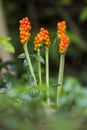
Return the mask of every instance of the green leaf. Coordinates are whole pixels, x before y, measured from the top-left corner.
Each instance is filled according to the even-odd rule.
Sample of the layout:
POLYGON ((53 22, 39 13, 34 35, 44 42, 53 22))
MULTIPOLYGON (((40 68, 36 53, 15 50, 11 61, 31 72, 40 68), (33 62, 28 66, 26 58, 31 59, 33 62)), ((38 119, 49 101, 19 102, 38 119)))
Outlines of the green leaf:
POLYGON ((75 93, 80 91, 81 89, 81 87, 78 80, 72 77, 67 77, 65 81, 64 88, 65 91, 67 92, 71 92, 71 91, 75 93))
POLYGON ((18 90, 16 88, 12 88, 8 90, 6 94, 10 97, 12 98, 17 96, 18 94, 18 90))
POLYGON ((80 16, 80 20, 83 21, 87 20, 87 6, 85 7, 84 8, 81 13, 80 16))
POLYGON ((36 56, 36 60, 44 64, 45 64, 45 61, 43 57, 41 56, 36 56))
POLYGON ((1 94, 5 93, 7 89, 5 88, 1 88, 0 90, 0 94, 1 94))
POLYGON ((26 58, 25 53, 21 53, 18 57, 18 58, 22 59, 26 58))
POLYGON ((15 50, 11 43, 10 42, 11 38, 9 37, 4 37, 0 36, 0 45, 7 51, 13 53, 15 52, 15 50))
POLYGON ((23 64, 26 68, 28 65, 27 59, 25 59, 23 63, 23 64))

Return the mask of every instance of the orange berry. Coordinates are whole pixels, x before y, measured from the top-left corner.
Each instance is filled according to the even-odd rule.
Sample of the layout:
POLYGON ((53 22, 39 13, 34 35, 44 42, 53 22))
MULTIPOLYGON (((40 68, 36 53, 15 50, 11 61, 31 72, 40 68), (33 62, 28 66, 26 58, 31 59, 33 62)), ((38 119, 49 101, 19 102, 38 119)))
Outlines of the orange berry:
POLYGON ((36 36, 34 40, 34 46, 36 49, 42 46, 42 44, 43 44, 49 47, 50 43, 49 34, 48 30, 46 30, 42 27, 41 29, 40 27, 40 31, 36 36), (38 40, 37 41, 37 39, 38 39, 38 40), (48 39, 49 39, 49 40, 48 41, 48 39), (37 45, 37 46, 36 47, 36 45, 37 45))
POLYGON ((20 40, 22 44, 24 44, 29 40, 30 36, 30 32, 29 32, 31 29, 30 22, 28 18, 29 17, 26 17, 19 21, 20 23, 20 28, 19 26, 20 34, 20 40))
POLYGON ((58 28, 57 35, 60 40, 59 47, 60 54, 61 53, 65 53, 70 42, 69 38, 66 34, 66 21, 61 21, 63 22, 58 22, 57 25, 57 30, 58 28))

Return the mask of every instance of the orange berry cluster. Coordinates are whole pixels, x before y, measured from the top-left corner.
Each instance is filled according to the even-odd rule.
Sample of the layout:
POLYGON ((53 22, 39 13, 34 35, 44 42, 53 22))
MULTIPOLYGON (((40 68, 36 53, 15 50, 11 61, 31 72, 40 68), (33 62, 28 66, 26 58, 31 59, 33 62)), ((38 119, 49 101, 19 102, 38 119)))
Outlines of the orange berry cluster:
POLYGON ((57 25, 58 32, 57 33, 58 38, 60 38, 59 48, 59 52, 63 54, 64 53, 65 53, 70 42, 70 40, 68 36, 66 34, 66 22, 64 21, 60 22, 58 22, 57 25))
POLYGON ((26 17, 21 20, 20 21, 20 28, 19 26, 20 34, 20 40, 22 44, 24 44, 29 40, 30 36, 30 32, 29 32, 31 29, 30 22, 28 18, 29 17, 26 17))
POLYGON ((48 47, 50 46, 50 39, 48 30, 47 30, 42 27, 40 30, 40 31, 36 36, 34 39, 34 45, 35 49, 40 48, 38 47, 42 47, 42 45, 44 45, 48 47))

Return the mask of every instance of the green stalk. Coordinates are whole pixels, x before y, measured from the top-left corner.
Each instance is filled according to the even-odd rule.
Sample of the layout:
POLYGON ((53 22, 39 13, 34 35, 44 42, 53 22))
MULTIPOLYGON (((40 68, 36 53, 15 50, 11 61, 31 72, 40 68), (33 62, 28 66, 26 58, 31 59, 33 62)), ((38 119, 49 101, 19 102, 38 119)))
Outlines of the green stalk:
MULTIPOLYGON (((41 63, 42 62, 38 61, 38 69, 39 81, 40 86, 42 83, 41 70, 41 63)), ((38 48, 37 51, 37 55, 39 58, 40 54, 40 48, 38 48)))
POLYGON ((58 81, 57 92, 57 96, 56 101, 57 107, 61 106, 59 105, 59 101, 61 93, 62 85, 63 80, 64 66, 65 58, 65 54, 61 54, 60 57, 60 61, 59 70, 58 81))
POLYGON ((50 104, 49 93, 49 48, 47 46, 45 52, 46 64, 46 80, 47 92, 47 104, 49 105, 50 104))
POLYGON ((27 44, 28 43, 24 44, 23 48, 24 46, 24 51, 26 56, 26 60, 27 59, 30 72, 34 80, 35 86, 37 85, 36 77, 35 76, 32 64, 31 63, 30 56, 28 52, 27 44))

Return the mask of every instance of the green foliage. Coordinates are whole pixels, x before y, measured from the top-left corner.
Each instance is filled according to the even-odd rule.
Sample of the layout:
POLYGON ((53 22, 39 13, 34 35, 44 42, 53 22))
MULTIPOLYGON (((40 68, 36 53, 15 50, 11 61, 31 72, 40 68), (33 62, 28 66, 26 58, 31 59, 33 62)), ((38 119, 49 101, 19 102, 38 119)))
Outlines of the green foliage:
POLYGON ((18 57, 18 58, 22 59, 26 58, 25 53, 21 53, 18 57))
MULTIPOLYGON (((61 98, 61 109, 57 111, 53 106, 53 105, 48 108, 45 101, 46 86, 44 84, 41 86, 38 85, 36 88, 32 87, 27 84, 23 84, 16 80, 16 85, 14 82, 13 85, 10 87, 6 87, 4 90, 0 89, 0 113, 0 129, 9 130, 15 129, 16 130, 25 130, 23 129, 30 130, 28 129, 35 130, 39 129, 42 130, 55 130, 59 129, 64 130, 79 130, 80 127, 82 127, 82 125, 80 122, 81 119, 84 120, 87 113, 86 114, 87 103, 85 102, 87 98, 87 91, 86 89, 84 90, 76 79, 71 77, 67 77, 65 81, 65 82, 61 98), (73 100, 76 101, 77 101, 74 105, 72 102, 73 100), (43 93, 38 93, 41 91, 43 93), (3 90, 3 94, 2 92, 3 90)), ((56 87, 53 87, 52 86, 52 91, 56 91, 54 90, 53 89, 56 87)), ((53 104, 52 101, 51 99, 51 104, 53 104)))
POLYGON ((63 91, 61 99, 61 101, 60 101, 63 106, 64 104, 65 108, 67 104, 67 107, 72 108, 78 108, 86 110, 87 104, 87 99, 86 101, 87 97, 87 88, 82 88, 82 87, 78 80, 77 80, 73 77, 67 77, 64 84, 63 91))
POLYGON ((68 5, 68 6, 72 4, 73 0, 60 0, 59 2, 64 5, 68 5))
MULTIPOLYGON (((45 61, 43 57, 41 56, 37 56, 37 54, 31 54, 30 56, 32 60, 35 60, 40 62, 44 64, 45 64, 45 61)), ((24 67, 28 67, 28 63, 26 58, 25 53, 21 53, 18 57, 18 58, 23 59, 23 63, 24 67)))
POLYGON ((36 60, 44 64, 45 64, 45 61, 42 56, 36 56, 36 60))
POLYGON ((2 88, 0 92, 0 93, 4 93, 4 92, 5 89, 3 88, 7 87, 7 88, 11 87, 13 83, 12 83, 15 79, 14 73, 16 68, 17 67, 15 63, 11 61, 7 61, 3 62, 0 58, 0 72, 3 72, 1 73, 0 74, 1 74, 0 77, 0 88, 2 88), (5 71, 2 71, 3 70, 5 71))
MULTIPOLYGON (((11 75, 12 70, 6 69, 6 71, 4 74, 4 80, 0 79, 1 82, 2 80, 0 91, 0 129, 9 130, 15 129, 16 130, 25 130, 23 129, 30 130, 39 130, 37 129, 44 130, 55 130, 59 129, 64 130, 64 129, 69 130, 78 130, 78 125, 80 129, 81 125, 82 126, 81 124, 76 124, 76 119, 78 123, 79 122, 79 118, 84 119, 84 113, 86 117, 87 111, 87 100, 86 102, 87 96, 87 89, 82 87, 78 80, 72 77, 67 77, 65 80, 61 97, 60 102, 61 106, 61 110, 56 110, 55 103, 56 87, 57 83, 52 86, 50 86, 50 93, 51 105, 48 107, 46 103, 46 96, 47 88, 45 84, 35 86, 34 88, 32 76, 31 78, 29 75, 29 82, 24 81, 20 77, 20 80, 16 78, 17 77, 12 74, 11 75)), ((20 54, 19 58, 23 58, 24 61, 25 57, 24 54, 20 54)), ((1 65, 1 68, 6 67, 7 67, 8 64, 4 65, 1 65)), ((14 65, 15 64, 10 64, 10 61, 9 63, 10 65, 14 65)), ((51 79, 53 80, 52 83, 56 79, 51 79)), ((2 64, 6 64, 4 63, 2 62, 2 64)))
POLYGON ((4 37, 0 36, 0 45, 7 51, 13 53, 15 52, 15 50, 13 46, 10 42, 11 38, 7 37, 4 37))
POLYGON ((85 6, 82 11, 80 15, 80 21, 84 21, 83 22, 87 20, 87 6, 85 6))

